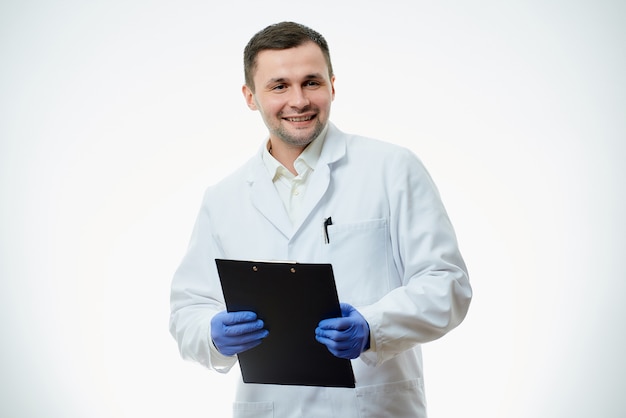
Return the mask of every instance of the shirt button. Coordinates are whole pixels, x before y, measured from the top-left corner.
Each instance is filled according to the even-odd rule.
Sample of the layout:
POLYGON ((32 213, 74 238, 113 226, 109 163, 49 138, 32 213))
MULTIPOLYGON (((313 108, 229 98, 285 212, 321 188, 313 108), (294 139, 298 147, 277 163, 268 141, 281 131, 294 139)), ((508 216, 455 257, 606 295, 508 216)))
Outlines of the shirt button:
POLYGON ((300 190, 296 189, 293 191, 293 195, 297 196, 299 195, 299 191, 300 190))

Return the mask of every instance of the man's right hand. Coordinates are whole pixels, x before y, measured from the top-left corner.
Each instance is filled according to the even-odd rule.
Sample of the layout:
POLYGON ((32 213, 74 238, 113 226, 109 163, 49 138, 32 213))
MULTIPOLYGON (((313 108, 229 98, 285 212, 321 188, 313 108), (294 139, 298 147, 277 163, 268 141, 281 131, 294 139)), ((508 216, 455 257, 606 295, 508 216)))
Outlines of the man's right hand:
POLYGON ((263 338, 267 337, 269 331, 264 328, 264 324, 262 320, 258 319, 256 313, 248 311, 231 312, 223 311, 215 315, 211 321, 211 337, 215 346, 221 354, 228 356, 232 356, 252 348, 260 344, 263 338))

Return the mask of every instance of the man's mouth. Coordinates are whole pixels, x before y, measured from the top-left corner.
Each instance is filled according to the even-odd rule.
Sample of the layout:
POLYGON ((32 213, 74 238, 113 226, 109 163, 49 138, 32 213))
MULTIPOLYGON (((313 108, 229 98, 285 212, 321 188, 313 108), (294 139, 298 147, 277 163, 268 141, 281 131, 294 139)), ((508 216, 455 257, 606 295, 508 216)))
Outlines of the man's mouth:
POLYGON ((314 118, 316 116, 314 115, 308 115, 310 116, 293 117, 289 117, 283 118, 286 120, 290 122, 305 122, 310 120, 314 118))

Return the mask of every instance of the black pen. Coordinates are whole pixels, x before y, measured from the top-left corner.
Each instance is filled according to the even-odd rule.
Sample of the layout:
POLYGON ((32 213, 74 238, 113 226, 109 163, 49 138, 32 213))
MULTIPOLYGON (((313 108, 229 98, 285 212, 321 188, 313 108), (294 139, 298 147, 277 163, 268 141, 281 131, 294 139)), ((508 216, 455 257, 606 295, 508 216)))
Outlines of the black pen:
POLYGON ((324 227, 325 243, 329 245, 330 241, 328 231, 328 226, 331 225, 332 225, 332 219, 333 218, 329 217, 324 220, 324 227))

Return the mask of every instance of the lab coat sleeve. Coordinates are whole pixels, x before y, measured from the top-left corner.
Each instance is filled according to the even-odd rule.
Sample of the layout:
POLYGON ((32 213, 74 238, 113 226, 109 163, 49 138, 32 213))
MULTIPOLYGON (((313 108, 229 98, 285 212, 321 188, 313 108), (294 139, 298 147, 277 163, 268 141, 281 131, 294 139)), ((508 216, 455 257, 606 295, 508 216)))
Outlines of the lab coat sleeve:
POLYGON ((211 221, 209 212, 209 191, 205 195, 201 209, 196 221, 188 249, 179 267, 175 273, 172 281, 170 303, 171 310, 170 321, 170 332, 177 342, 181 356, 185 359, 197 362, 211 369, 226 373, 236 362, 236 356, 228 357, 219 353, 213 344, 210 337, 210 321, 215 314, 225 309, 221 288, 214 260, 219 254, 219 243, 212 237, 210 225, 211 221))
MULTIPOLYGON (((402 283, 371 305, 358 307, 370 326, 370 350, 362 354, 361 359, 370 365, 378 365, 419 344, 437 339, 456 327, 466 316, 472 295, 467 270, 459 250, 455 233, 435 185, 421 162, 411 152, 406 151, 392 164, 397 174, 389 177, 392 181, 388 182, 390 206, 390 232, 394 264, 402 283)), ((370 280, 380 280, 380 278, 366 278, 370 280)))

